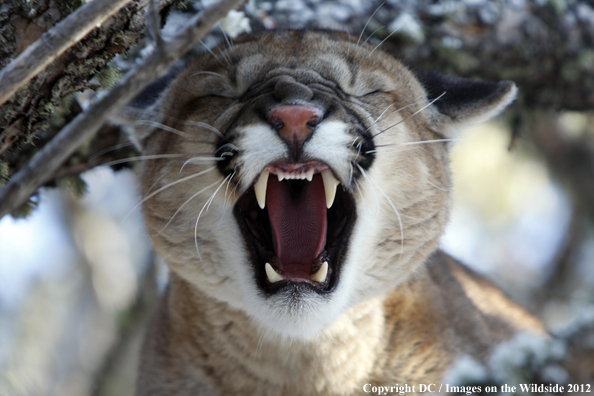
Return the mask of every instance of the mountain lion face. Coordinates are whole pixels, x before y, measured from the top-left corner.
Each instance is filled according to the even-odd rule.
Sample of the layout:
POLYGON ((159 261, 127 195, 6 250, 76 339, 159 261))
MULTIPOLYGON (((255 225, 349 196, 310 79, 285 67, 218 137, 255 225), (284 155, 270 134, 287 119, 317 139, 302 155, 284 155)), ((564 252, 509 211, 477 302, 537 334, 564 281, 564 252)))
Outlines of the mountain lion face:
POLYGON ((142 193, 146 198, 144 213, 154 247, 170 269, 208 295, 247 313, 261 328, 284 336, 309 337, 337 318, 346 309, 395 287, 415 274, 415 270, 436 248, 448 217, 450 178, 448 167, 448 145, 458 127, 492 117, 516 97, 513 83, 480 83, 428 73, 414 73, 383 51, 339 32, 265 32, 248 36, 199 58, 177 77, 159 103, 160 119, 144 142, 144 154, 158 159, 147 160, 141 170, 142 193))

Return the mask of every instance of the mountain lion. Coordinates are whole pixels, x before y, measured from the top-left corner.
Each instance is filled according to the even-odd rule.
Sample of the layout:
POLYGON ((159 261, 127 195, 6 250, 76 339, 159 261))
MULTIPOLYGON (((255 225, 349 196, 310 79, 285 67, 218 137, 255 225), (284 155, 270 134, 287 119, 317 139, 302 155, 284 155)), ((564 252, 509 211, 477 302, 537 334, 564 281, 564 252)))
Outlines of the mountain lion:
POLYGON ((544 332, 539 322, 509 300, 495 287, 438 249, 450 208, 448 150, 459 128, 494 117, 516 98, 516 86, 511 82, 487 83, 412 71, 378 48, 340 32, 276 31, 246 35, 193 61, 171 84, 158 103, 159 117, 143 139, 143 155, 148 156, 140 171, 145 222, 154 248, 170 269, 169 284, 147 334, 137 387, 137 395, 362 395, 375 386, 412 385, 438 383, 449 366, 463 354, 484 362, 493 346, 520 331, 544 332))

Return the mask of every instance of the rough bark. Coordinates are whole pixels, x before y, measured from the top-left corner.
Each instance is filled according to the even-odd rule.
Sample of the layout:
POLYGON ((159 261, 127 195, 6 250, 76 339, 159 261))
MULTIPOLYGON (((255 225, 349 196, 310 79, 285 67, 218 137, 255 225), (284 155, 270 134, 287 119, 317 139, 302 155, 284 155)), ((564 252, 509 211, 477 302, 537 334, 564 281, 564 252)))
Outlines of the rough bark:
MULTIPOLYGON (((243 0, 221 0, 206 7, 197 15, 191 18, 181 30, 166 41, 160 35, 160 28, 157 24, 159 20, 156 2, 152 0, 151 15, 148 26, 154 45, 152 52, 136 67, 131 70, 108 92, 84 113, 78 116, 64 128, 20 169, 0 191, 0 216, 10 213, 24 203, 40 186, 53 180, 59 169, 77 150, 94 137, 99 129, 147 85, 165 72, 173 62, 187 52, 212 29, 213 25, 227 14, 232 9, 241 5, 243 0)), ((57 32, 51 34, 59 35, 60 26, 56 26, 57 32)))
MULTIPOLYGON (((71 94, 88 89, 98 89, 101 85, 90 81, 94 77, 106 87, 117 79, 117 72, 113 69, 105 69, 106 65, 114 56, 125 52, 142 37, 145 24, 146 1, 133 1, 58 58, 0 107, 0 186, 41 147, 54 136, 65 122, 73 118, 70 112, 73 106, 68 102, 71 94)), ((47 31, 83 4, 81 0, 58 1, 54 0, 40 0, 29 2, 14 0, 0 0, 0 67, 3 68, 47 31)), ((164 16, 172 5, 179 4, 181 0, 158 0, 158 6, 164 16)), ((80 165, 80 158, 67 166, 80 165)), ((79 171, 89 167, 92 163, 87 166, 79 166, 79 171)), ((113 141, 114 137, 110 136, 108 140, 113 141)))

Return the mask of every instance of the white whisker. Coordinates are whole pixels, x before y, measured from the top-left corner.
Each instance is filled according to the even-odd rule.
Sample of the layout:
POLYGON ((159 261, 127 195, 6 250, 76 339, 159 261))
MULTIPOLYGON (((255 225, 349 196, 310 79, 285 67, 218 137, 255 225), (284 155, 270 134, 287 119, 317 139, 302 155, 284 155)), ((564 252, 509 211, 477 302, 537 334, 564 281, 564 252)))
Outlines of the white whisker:
POLYGON ((392 201, 382 188, 373 180, 367 176, 363 168, 358 164, 356 165, 363 176, 367 181, 374 184, 386 199, 394 211, 397 216, 399 223, 401 235, 401 244, 400 257, 402 256, 403 252, 404 235, 403 234, 403 224, 399 213, 396 207, 392 201))
POLYGON ((262 330, 260 330, 260 336, 257 345, 256 350, 254 356, 254 363, 257 359, 257 356, 259 351, 261 348, 263 343, 264 331, 262 330))
POLYGON ((100 166, 109 166, 129 162, 134 162, 139 161, 159 159, 184 157, 184 154, 162 154, 158 155, 148 155, 122 159, 100 164, 100 166))
POLYGON ((371 38, 372 38, 375 33, 386 26, 387 25, 383 25, 373 31, 366 39, 363 43, 364 46, 371 38))
POLYGON ((174 218, 181 210, 184 207, 195 198, 202 193, 207 190, 219 183, 220 179, 208 186, 200 190, 194 194, 183 203, 176 211, 171 217, 167 223, 163 226, 161 230, 159 230, 159 234, 160 234, 167 228, 174 218))
POLYGON ((223 218, 225 210, 226 211, 228 203, 228 196, 227 196, 230 184, 235 174, 235 170, 231 175, 226 184, 227 184, 226 188, 225 189, 224 201, 223 206, 223 215, 221 215, 221 217, 217 226, 217 228, 220 227, 220 223, 221 225, 223 218))
POLYGON ((224 139, 224 135, 217 129, 208 124, 202 122, 192 121, 180 121, 186 125, 204 128, 214 133, 220 137, 224 139))
POLYGON ((216 161, 221 161, 225 160, 225 158, 217 157, 193 157, 184 162, 184 163, 180 169, 179 173, 181 173, 186 165, 189 164, 197 163, 201 163, 213 161, 218 162, 216 161))
POLYGON ((228 36, 224 29, 223 30, 222 26, 220 22, 218 22, 218 25, 220 29, 223 34, 226 41, 228 45, 229 49, 233 50, 233 46, 232 41, 230 41, 228 36))
MULTIPOLYGON (((349 182, 349 186, 351 186, 353 182, 353 176, 354 170, 352 162, 351 161, 350 168, 350 173, 349 182)), ((355 181, 356 183, 356 180, 355 181)))
POLYGON ((214 166, 205 170, 189 176, 179 179, 164 186, 160 188, 154 192, 150 194, 135 205, 126 216, 122 219, 121 224, 128 218, 131 213, 135 210, 142 204, 157 194, 173 186, 200 176, 217 168, 214 166))
POLYGON ((407 117, 395 124, 383 130, 372 136, 374 138, 380 134, 388 130, 413 117, 418 114, 422 111, 429 107, 447 93, 447 91, 444 91, 441 95, 436 98, 408 117, 407 117))
MULTIPOLYGON (((386 107, 386 108, 374 122, 367 128, 365 132, 366 132, 382 118, 387 110, 399 103, 394 103, 390 105, 386 107)), ((405 109, 418 104, 425 103, 423 102, 414 102, 399 108, 396 110, 390 113, 390 115, 397 113, 405 109)))
POLYGON ((97 158, 106 153, 120 149, 126 147, 131 146, 134 144, 131 142, 124 142, 105 149, 100 151, 89 157, 89 161, 91 161, 97 158))
POLYGON ((192 136, 186 133, 179 130, 160 123, 155 121, 149 120, 139 120, 134 122, 135 125, 145 125, 152 126, 177 135, 187 138, 192 138, 192 136))
MULTIPOLYGON (((434 139, 436 140, 419 141, 415 142, 397 143, 392 144, 376 145, 376 147, 380 147, 405 146, 412 146, 425 144, 438 143, 453 142, 468 141, 473 139, 434 139)), ((376 152, 380 152, 380 150, 374 150, 370 150, 365 153, 367 154, 374 153, 376 152)), ((400 152, 400 150, 391 151, 389 150, 381 150, 383 152, 400 152)), ((401 150, 404 151, 406 150, 401 150)))
POLYGON ((359 36, 359 38, 357 42, 357 47, 360 43, 360 41, 369 23, 374 16, 378 11, 385 3, 385 1, 380 4, 368 19, 361 32, 359 36))
POLYGON ((217 149, 214 154, 215 154, 222 149, 227 147, 231 147, 234 150, 239 152, 243 151, 231 143, 226 143, 217 149))
POLYGON ((427 179, 427 183, 436 188, 440 190, 445 192, 449 192, 451 190, 443 188, 435 184, 428 180, 427 179))
POLYGON ((384 43, 390 37, 398 31, 400 30, 400 26, 393 31, 377 45, 370 53, 370 55, 384 43))
POLYGON ((224 179, 223 178, 222 182, 202 208, 198 215, 195 225, 194 234, 196 251, 198 256, 199 260, 202 261, 201 254, 200 256, 198 245, 198 237, 197 239, 198 231, 198 224, 201 216, 205 209, 205 207, 207 212, 210 206, 210 205, 217 193, 220 189, 225 183, 225 182, 230 175, 229 175, 224 179))
POLYGON ((217 55, 201 40, 199 40, 200 44, 216 59, 219 63, 223 64, 223 63, 217 55))

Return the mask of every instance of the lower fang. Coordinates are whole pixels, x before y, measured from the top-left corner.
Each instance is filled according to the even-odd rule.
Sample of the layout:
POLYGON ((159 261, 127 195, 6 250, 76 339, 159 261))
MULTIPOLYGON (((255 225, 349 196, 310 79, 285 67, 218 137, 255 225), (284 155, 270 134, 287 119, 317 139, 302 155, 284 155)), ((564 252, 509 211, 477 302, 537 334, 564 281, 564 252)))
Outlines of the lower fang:
POLYGON ((277 273, 269 263, 265 263, 265 271, 269 282, 271 283, 275 283, 284 280, 283 276, 277 273))
POLYGON ((311 280, 316 282, 323 283, 326 279, 328 271, 328 262, 324 261, 321 266, 316 273, 312 274, 310 278, 311 280))

